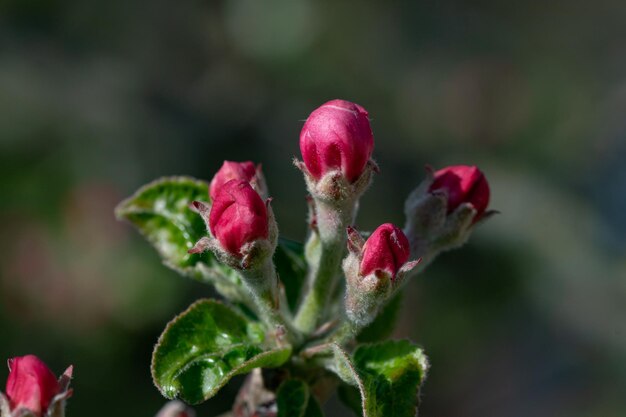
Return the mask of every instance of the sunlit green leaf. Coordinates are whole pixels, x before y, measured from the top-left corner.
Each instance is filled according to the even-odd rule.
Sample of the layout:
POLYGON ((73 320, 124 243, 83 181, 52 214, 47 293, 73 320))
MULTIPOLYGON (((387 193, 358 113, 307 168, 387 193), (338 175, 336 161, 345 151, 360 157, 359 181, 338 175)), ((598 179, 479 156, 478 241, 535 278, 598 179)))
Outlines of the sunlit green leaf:
POLYGON ((213 263, 213 257, 210 253, 198 254, 188 254, 187 251, 202 237, 206 235, 206 227, 201 217, 189 208, 189 203, 195 200, 209 202, 208 183, 188 177, 168 177, 159 179, 142 187, 133 195, 118 205, 115 211, 117 217, 129 221, 152 243, 168 266, 181 271, 187 270, 201 261, 209 265, 213 263))
POLYGON ((218 263, 212 253, 208 251, 200 254, 189 254, 188 250, 201 238, 207 235, 206 225, 200 216, 189 208, 190 201, 198 201, 209 202, 208 183, 189 177, 165 177, 157 180, 142 187, 133 195, 119 204, 115 211, 118 218, 127 220, 135 226, 139 231, 157 250, 166 265, 182 274, 203 282, 213 284, 219 293, 231 301, 250 305, 248 292, 243 286, 241 279, 237 273, 218 263))
MULTIPOLYGON (((421 349, 407 341, 402 341, 390 341, 358 347, 351 358, 339 345, 333 345, 334 362, 331 368, 344 382, 358 389, 361 397, 361 409, 363 417, 415 417, 418 400, 419 389, 425 377, 428 366, 427 360, 421 349)), ((349 389, 344 391, 342 397, 352 409, 356 408, 353 394, 349 389)))
POLYGON ((213 300, 202 300, 195 303, 187 310, 170 322, 161 336, 153 352, 152 365, 152 374, 155 384, 166 398, 180 398, 192 404, 201 402, 215 395, 233 376, 246 373, 257 367, 278 367, 288 360, 292 349, 288 346, 276 346, 273 340, 267 340, 263 328, 257 323, 248 321, 243 317, 221 303, 213 300))

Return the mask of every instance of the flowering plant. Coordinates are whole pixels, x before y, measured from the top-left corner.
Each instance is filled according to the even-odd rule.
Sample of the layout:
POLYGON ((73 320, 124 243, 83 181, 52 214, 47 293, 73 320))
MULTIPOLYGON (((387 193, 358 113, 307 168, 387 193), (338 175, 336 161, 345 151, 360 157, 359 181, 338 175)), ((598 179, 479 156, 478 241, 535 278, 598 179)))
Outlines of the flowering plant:
POLYGON ((392 329, 402 287, 441 252, 464 244, 474 226, 488 217, 489 186, 477 167, 453 166, 435 172, 427 168, 427 178, 410 194, 405 205, 406 223, 403 229, 385 222, 372 233, 358 232, 354 225, 360 198, 379 169, 371 158, 375 142, 365 108, 343 100, 332 100, 313 111, 304 124, 300 137, 301 160, 294 163, 302 171, 309 195, 308 238, 304 245, 280 238, 260 164, 226 161, 210 183, 187 177, 162 178, 143 187, 116 208, 117 217, 131 222, 157 249, 165 264, 179 273, 215 287, 224 300, 198 300, 168 324, 156 344, 151 367, 154 383, 165 397, 195 404, 213 397, 234 375, 249 374, 232 408, 232 416, 322 416, 321 404, 338 388, 340 398, 358 415, 369 417, 414 417, 421 387, 430 364, 421 348, 407 340, 386 340, 392 329))

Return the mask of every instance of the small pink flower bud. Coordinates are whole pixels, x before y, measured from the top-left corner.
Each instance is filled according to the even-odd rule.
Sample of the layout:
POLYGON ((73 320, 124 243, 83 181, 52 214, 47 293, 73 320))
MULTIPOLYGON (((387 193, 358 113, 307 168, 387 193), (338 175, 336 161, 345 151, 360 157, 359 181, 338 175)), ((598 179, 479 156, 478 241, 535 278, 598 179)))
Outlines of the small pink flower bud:
POLYGON ((477 213, 475 219, 479 220, 484 213, 488 205, 490 196, 490 191, 488 183, 483 173, 475 166, 458 165, 444 168, 434 173, 434 180, 429 189, 430 192, 442 190, 446 191, 448 205, 447 209, 448 213, 452 212, 459 206, 464 203, 469 203, 473 206, 477 213))
POLYGON ((388 273, 393 280, 400 269, 407 261, 410 255, 410 246, 407 238, 401 229, 390 223, 386 223, 378 227, 366 241, 363 249, 363 253, 360 268, 360 275, 365 276, 375 273, 383 272, 388 273))
POLYGON ((379 226, 365 242, 361 235, 351 227, 347 227, 348 241, 348 255, 343 261, 342 266, 346 279, 346 289, 345 306, 348 319, 359 326, 365 326, 373 320, 380 308, 401 286, 412 270, 416 267, 420 260, 407 262, 410 255, 410 244, 402 230, 390 223, 379 226))
POLYGON ((253 162, 249 161, 242 162, 224 161, 223 165, 217 172, 210 183, 209 192, 211 199, 214 200, 221 189, 226 183, 232 180, 243 180, 248 182, 252 181, 255 176, 257 169, 253 162))
POLYGON ((40 359, 33 355, 13 358, 8 361, 10 371, 6 386, 6 394, 9 401, 11 410, 27 409, 37 416, 41 416, 45 413, 53 398, 60 392, 61 388, 57 379, 50 369, 40 359))
POLYGON ((324 104, 312 112, 303 126, 300 136, 300 148, 304 163, 310 175, 318 180, 329 171, 340 170, 350 183, 355 182, 362 174, 373 150, 374 142, 367 111, 357 104, 342 100, 333 100, 324 104))
POLYGON ((235 257, 242 257, 241 249, 244 245, 259 239, 267 239, 269 232, 267 207, 259 195, 246 180, 232 180, 223 185, 213 202, 209 217, 209 222, 211 233, 220 243, 223 249, 235 257))

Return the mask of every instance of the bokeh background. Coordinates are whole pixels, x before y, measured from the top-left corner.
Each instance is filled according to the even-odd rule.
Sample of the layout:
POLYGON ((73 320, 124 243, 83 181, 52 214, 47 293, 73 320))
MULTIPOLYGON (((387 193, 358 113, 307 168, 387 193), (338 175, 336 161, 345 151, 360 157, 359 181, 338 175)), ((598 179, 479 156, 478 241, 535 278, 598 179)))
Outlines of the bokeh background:
MULTIPOLYGON (((492 184, 492 207, 502 212, 479 229, 463 249, 443 255, 411 285, 396 337, 410 337, 425 347, 433 366, 422 394, 421 415, 442 417, 529 416, 609 417, 626 415, 626 3, 618 0, 495 1, 257 0, 107 0, 4 0, 0 2, 0 359, 34 352, 60 373, 69 363, 75 364, 75 395, 69 405, 69 416, 152 416, 163 403, 148 375, 152 345, 168 320, 195 299, 212 295, 211 291, 162 267, 155 252, 128 226, 114 221, 113 206, 141 185, 162 175, 186 174, 209 179, 224 159, 262 162, 282 232, 295 239, 305 238, 303 179, 290 161, 298 152, 298 133, 309 112, 328 99, 343 98, 362 104, 370 113, 376 140, 375 157, 382 171, 363 200, 358 226, 366 230, 388 221, 403 224, 403 198, 423 177, 423 165, 478 164, 492 184)), ((202 416, 215 416, 226 409, 237 387, 235 382, 224 395, 198 408, 202 416)), ((331 416, 349 415, 334 399, 328 406, 331 416)), ((0 382, 8 371, 0 368, 0 382)))

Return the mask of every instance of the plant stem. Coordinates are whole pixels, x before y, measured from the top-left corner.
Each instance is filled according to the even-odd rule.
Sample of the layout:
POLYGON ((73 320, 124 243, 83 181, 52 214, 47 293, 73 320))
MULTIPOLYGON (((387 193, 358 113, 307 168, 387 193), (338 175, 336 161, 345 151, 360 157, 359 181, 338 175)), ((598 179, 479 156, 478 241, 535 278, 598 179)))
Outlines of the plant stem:
POLYGON ((334 332, 329 336, 325 339, 329 342, 333 342, 343 346, 348 343, 355 339, 358 334, 363 328, 362 326, 359 326, 347 320, 345 320, 335 332, 334 332))
POLYGON ((281 312, 278 279, 274 265, 271 258, 267 258, 262 264, 248 269, 240 270, 242 278, 252 295, 261 319, 275 329, 284 329, 287 333, 288 340, 292 343, 299 343, 301 336, 300 332, 287 320, 281 312))
POLYGON ((424 271, 440 252, 438 249, 434 248, 431 242, 427 237, 424 232, 420 231, 412 222, 407 222, 403 230, 405 234, 409 239, 411 251, 410 259, 421 259, 419 265, 410 272, 407 275, 404 279, 404 283, 408 282, 412 277, 424 271))
POLYGON ((309 273, 307 281, 307 290, 296 315, 294 325, 305 334, 311 334, 324 317, 328 302, 337 284, 337 280, 340 275, 340 265, 345 252, 346 232, 346 227, 352 223, 355 212, 355 201, 351 200, 343 201, 339 204, 331 204, 318 198, 314 200, 317 223, 317 230, 312 233, 307 244, 307 249, 311 249, 314 253, 307 256, 309 264, 309 273))

